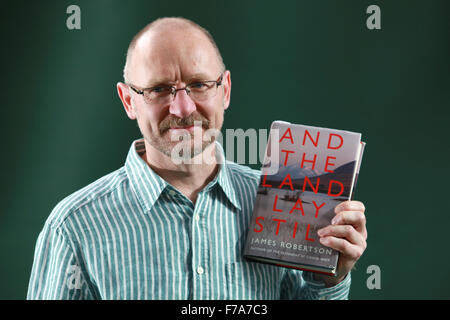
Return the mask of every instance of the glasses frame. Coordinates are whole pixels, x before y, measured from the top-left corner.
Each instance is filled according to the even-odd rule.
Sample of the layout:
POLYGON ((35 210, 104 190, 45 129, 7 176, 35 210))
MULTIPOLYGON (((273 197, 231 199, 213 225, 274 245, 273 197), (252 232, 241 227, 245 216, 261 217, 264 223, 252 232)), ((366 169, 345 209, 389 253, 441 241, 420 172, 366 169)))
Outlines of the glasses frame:
MULTIPOLYGON (((215 83, 217 88, 222 84, 224 72, 222 72, 220 76, 219 76, 217 80, 213 80, 197 81, 193 83, 189 84, 182 88, 178 88, 178 89, 174 86, 172 86, 160 85, 148 88, 139 89, 135 86, 129 83, 126 83, 127 87, 128 86, 137 94, 144 96, 145 91, 152 90, 159 87, 170 87, 171 89, 171 95, 173 96, 172 101, 175 99, 177 91, 185 90, 188 96, 189 95, 190 96, 191 91, 189 87, 196 84, 203 83, 215 83)), ((145 97, 144 100, 145 102, 145 97)))

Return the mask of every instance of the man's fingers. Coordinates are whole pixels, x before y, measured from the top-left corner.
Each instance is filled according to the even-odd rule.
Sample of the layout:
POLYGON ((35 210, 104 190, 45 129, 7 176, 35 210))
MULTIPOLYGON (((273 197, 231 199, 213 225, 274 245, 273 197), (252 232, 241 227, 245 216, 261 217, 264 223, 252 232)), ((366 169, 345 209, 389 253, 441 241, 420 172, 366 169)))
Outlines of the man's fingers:
POLYGON ((364 238, 367 239, 366 218, 363 212, 359 211, 340 211, 332 220, 332 224, 335 225, 351 225, 360 233, 361 233, 364 238))
POLYGON ((351 200, 353 201, 345 201, 341 203, 335 207, 335 213, 338 214, 339 212, 346 211, 360 211, 364 213, 365 211, 365 207, 363 203, 359 201, 351 200))
POLYGON ((351 243, 345 239, 331 236, 327 236, 327 237, 320 238, 320 242, 325 246, 329 247, 336 250, 340 252, 344 255, 356 261, 356 260, 360 258, 364 251, 364 248, 358 246, 351 243))
POLYGON ((318 234, 321 238, 330 236, 338 238, 343 238, 350 242, 350 243, 355 245, 360 246, 365 249, 366 245, 365 238, 364 240, 363 235, 356 231, 354 227, 350 225, 331 225, 333 226, 328 226, 319 230, 318 234))

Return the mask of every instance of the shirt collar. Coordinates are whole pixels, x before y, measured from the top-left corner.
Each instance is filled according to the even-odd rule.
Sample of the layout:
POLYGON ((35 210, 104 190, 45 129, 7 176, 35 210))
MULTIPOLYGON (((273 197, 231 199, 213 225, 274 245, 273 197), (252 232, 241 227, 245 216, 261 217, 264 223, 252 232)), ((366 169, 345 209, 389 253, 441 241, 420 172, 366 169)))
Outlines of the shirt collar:
POLYGON ((216 159, 219 165, 218 173, 214 179, 203 189, 207 191, 217 184, 220 186, 230 202, 238 209, 240 210, 241 208, 238 196, 234 187, 230 165, 227 162, 222 145, 217 141, 215 142, 216 148, 216 159))
MULTIPOLYGON (((150 167, 140 156, 145 153, 145 146, 143 138, 133 141, 129 150, 125 164, 125 170, 130 181, 131 187, 136 195, 138 200, 146 212, 151 209, 161 194, 170 184, 153 171, 150 167)), ((217 184, 219 185, 228 199, 237 209, 241 209, 240 203, 238 198, 231 178, 230 169, 224 156, 223 148, 220 143, 216 141, 216 158, 219 164, 218 175, 202 190, 207 192, 211 191, 213 187, 217 184)))

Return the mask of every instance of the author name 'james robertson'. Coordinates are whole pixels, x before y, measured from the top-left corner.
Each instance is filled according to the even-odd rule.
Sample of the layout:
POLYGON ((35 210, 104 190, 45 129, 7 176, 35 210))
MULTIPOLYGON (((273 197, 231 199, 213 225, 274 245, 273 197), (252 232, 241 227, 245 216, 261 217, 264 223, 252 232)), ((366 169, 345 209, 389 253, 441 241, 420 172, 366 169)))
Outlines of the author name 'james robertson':
POLYGON ((313 246, 294 243, 282 241, 277 242, 276 240, 262 238, 254 237, 251 240, 251 244, 258 244, 288 249, 314 253, 331 255, 333 250, 329 249, 320 247, 313 246))

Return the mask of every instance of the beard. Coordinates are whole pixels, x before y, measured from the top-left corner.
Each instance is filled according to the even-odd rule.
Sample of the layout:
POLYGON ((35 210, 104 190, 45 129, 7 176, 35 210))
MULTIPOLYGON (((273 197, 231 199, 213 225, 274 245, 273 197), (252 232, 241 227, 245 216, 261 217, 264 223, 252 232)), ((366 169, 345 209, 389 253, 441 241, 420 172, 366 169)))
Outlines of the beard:
POLYGON ((214 137, 203 142, 203 134, 202 130, 206 130, 210 129, 210 121, 199 113, 195 112, 185 118, 180 118, 170 115, 159 124, 159 133, 144 137, 150 145, 165 155, 173 159, 174 157, 182 161, 189 160, 203 152, 209 145, 215 141, 214 137), (186 130, 181 130, 177 133, 171 132, 171 128, 189 127, 194 126, 193 132, 186 130))

